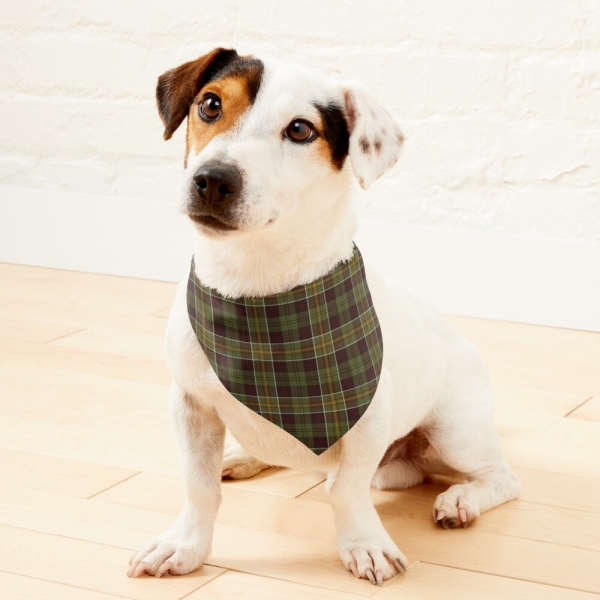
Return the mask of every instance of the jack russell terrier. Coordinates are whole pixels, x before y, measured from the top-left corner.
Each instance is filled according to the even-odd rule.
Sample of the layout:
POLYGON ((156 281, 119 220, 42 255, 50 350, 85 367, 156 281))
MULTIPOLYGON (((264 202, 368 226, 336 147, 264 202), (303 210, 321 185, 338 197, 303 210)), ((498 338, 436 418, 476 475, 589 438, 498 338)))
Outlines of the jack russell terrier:
POLYGON ((199 568, 209 556, 215 518, 221 499, 221 477, 248 478, 271 465, 327 471, 326 487, 332 502, 339 553, 348 571, 377 585, 405 570, 408 561, 385 530, 371 501, 369 488, 400 489, 419 484, 428 473, 459 474, 463 480, 436 497, 432 519, 444 528, 467 527, 483 512, 516 497, 521 486, 506 462, 493 419, 493 404, 488 377, 477 348, 457 334, 435 310, 366 268, 353 241, 357 225, 349 200, 352 175, 364 189, 396 163, 404 139, 395 121, 365 89, 354 83, 333 81, 318 72, 279 61, 239 56, 234 50, 220 48, 165 73, 158 79, 157 102, 168 140, 187 116, 185 170, 177 204, 193 225, 195 253, 189 276, 181 283, 168 322, 166 345, 173 379, 169 403, 171 421, 182 458, 186 503, 171 529, 153 539, 132 558, 128 576, 184 574, 199 568), (227 427, 238 442, 223 448, 227 427))

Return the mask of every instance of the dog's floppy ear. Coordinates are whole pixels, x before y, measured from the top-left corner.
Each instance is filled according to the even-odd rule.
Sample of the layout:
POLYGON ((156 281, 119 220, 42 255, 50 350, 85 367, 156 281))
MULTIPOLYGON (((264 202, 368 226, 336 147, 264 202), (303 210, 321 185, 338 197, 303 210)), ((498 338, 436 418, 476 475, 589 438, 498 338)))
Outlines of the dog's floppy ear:
POLYGON ((404 138, 398 126, 387 111, 358 83, 343 85, 343 91, 346 117, 350 134, 349 149, 349 155, 354 173, 362 188, 366 189, 374 181, 394 165, 397 161, 404 138))
POLYGON ((159 77, 156 90, 157 105, 160 116, 165 126, 164 139, 169 140, 187 115, 191 104, 198 92, 211 75, 238 58, 237 52, 232 49, 218 48, 207 54, 168 71, 159 77))

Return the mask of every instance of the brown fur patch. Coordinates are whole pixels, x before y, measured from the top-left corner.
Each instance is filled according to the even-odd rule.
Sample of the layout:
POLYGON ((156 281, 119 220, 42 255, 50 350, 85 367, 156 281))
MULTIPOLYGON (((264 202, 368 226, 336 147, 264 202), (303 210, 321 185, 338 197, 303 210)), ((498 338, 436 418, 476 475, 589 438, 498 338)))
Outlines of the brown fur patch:
POLYGON ((364 153, 369 154, 370 152, 370 143, 367 138, 363 137, 361 137, 359 141, 359 146, 360 144, 361 149, 364 153))
POLYGON ((380 462, 379 467, 399 459, 410 461, 415 461, 422 457, 430 444, 426 435, 426 431, 422 428, 416 428, 404 437, 394 441, 388 448, 384 456, 380 462))
POLYGON ((205 86, 192 104, 189 115, 189 123, 187 135, 187 153, 191 150, 198 153, 216 136, 234 128, 242 117, 250 107, 253 99, 251 94, 249 78, 236 74, 212 81, 205 86), (213 122, 206 122, 198 114, 199 106, 208 93, 216 94, 221 100, 222 112, 221 118, 213 122))
POLYGON ((382 143, 380 139, 376 139, 374 143, 375 151, 376 149, 377 154, 380 154, 382 145, 382 143))
POLYGON ((168 140, 178 128, 188 113, 189 107, 202 85, 209 80, 213 72, 217 72, 230 63, 240 58, 234 50, 218 48, 209 53, 168 71, 159 77, 156 90, 157 107, 161 118, 165 126, 164 139, 168 140))

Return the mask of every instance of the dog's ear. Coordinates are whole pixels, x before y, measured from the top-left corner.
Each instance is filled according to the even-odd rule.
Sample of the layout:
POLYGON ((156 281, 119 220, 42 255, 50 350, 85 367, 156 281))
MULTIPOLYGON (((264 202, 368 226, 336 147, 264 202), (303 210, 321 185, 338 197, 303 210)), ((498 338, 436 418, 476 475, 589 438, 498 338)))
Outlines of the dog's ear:
POLYGON ((388 112, 359 84, 353 83, 342 86, 343 92, 346 117, 350 134, 349 149, 349 155, 354 173, 362 188, 366 188, 395 164, 399 156, 404 139, 399 127, 388 112))
POLYGON ((237 52, 232 49, 218 48, 207 54, 168 71, 159 77, 156 90, 156 97, 159 114, 165 126, 164 139, 169 140, 188 114, 189 108, 198 92, 213 74, 238 58, 237 52))

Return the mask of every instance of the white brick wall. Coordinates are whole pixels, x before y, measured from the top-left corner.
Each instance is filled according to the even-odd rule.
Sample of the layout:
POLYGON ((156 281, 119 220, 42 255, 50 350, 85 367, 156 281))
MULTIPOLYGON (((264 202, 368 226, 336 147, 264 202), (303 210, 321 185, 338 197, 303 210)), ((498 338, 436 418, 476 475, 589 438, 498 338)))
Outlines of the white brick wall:
POLYGON ((0 185, 74 191, 166 201, 172 197, 181 168, 183 132, 165 144, 153 97, 156 77, 165 70, 219 45, 236 47, 241 53, 272 54, 364 81, 403 124, 408 140, 402 160, 388 177, 373 186, 365 197, 365 213, 370 219, 600 242, 600 2, 594 0, 396 0, 357 2, 348 0, 291 2, 280 0, 200 2, 177 0, 32 0, 11 3, 0 16, 0 185))

